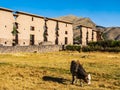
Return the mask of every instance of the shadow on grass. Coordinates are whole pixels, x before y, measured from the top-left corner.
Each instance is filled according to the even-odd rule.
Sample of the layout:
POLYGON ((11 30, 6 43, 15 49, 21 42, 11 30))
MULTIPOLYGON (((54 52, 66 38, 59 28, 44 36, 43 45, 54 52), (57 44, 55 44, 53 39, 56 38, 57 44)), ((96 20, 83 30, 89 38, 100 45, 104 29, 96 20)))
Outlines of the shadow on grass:
POLYGON ((45 81, 50 81, 59 83, 63 84, 67 84, 66 81, 70 81, 69 80, 57 77, 48 76, 44 76, 43 79, 45 81))
POLYGON ((3 66, 12 65, 12 64, 4 62, 0 62, 0 66, 3 66))

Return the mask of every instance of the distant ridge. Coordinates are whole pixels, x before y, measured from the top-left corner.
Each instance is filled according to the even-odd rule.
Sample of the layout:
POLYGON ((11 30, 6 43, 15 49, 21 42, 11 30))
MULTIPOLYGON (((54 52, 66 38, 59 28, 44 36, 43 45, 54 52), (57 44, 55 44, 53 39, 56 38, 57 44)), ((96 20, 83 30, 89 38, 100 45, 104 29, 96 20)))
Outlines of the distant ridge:
POLYGON ((96 24, 89 18, 85 18, 79 17, 73 15, 70 15, 66 16, 59 17, 56 19, 67 21, 73 23, 73 27, 77 27, 77 26, 81 25, 93 28, 96 28, 96 24))
POLYGON ((103 39, 108 40, 120 40, 120 27, 108 27, 100 26, 94 23, 90 18, 86 17, 78 17, 73 15, 69 15, 67 16, 63 16, 56 18, 59 20, 67 21, 73 23, 74 37, 74 39, 78 37, 79 37, 79 31, 77 27, 77 26, 81 25, 85 26, 90 27, 103 33, 102 34, 103 39))
POLYGON ((120 27, 109 27, 108 28, 107 27, 103 33, 104 35, 104 39, 109 40, 120 40, 120 27))
POLYGON ((62 16, 57 18, 57 19, 66 21, 74 23, 74 20, 75 22, 78 18, 78 17, 73 15, 69 15, 67 16, 62 16))
POLYGON ((88 27, 92 27, 90 28, 96 29, 96 25, 90 18, 86 18, 78 17, 73 15, 70 15, 66 16, 58 17, 57 19, 65 21, 72 22, 73 24, 73 31, 74 29, 73 33, 74 39, 78 37, 79 37, 79 33, 78 26, 82 25, 88 27))

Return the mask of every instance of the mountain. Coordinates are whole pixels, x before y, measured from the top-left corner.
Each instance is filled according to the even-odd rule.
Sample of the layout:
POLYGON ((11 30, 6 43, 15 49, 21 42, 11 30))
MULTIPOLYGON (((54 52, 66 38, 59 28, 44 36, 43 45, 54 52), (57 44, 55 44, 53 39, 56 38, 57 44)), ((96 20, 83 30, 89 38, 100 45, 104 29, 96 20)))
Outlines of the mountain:
POLYGON ((66 21, 73 23, 73 33, 74 39, 79 37, 79 33, 80 35, 79 30, 78 26, 83 25, 84 26, 91 27, 95 29, 96 29, 96 24, 89 18, 78 17, 73 15, 69 15, 67 16, 59 17, 56 19, 66 21))
POLYGON ((78 16, 71 15, 67 15, 69 16, 62 16, 57 18, 57 19, 70 22, 75 23, 73 22, 80 18, 76 17, 78 16))
POLYGON ((65 21, 72 22, 73 24, 73 33, 74 39, 78 38, 79 37, 79 33, 78 26, 81 25, 93 28, 94 29, 101 32, 102 34, 103 39, 108 40, 120 40, 120 27, 109 27, 99 26, 93 22, 90 18, 86 17, 78 17, 73 15, 70 15, 66 16, 58 17, 57 19, 65 21))
MULTIPOLYGON (((105 27, 107 28, 102 28, 101 30, 103 34, 104 35, 102 35, 105 40, 120 40, 120 27, 105 27)), ((98 27, 97 29, 99 29, 98 27)))
POLYGON ((67 21, 73 23, 73 28, 76 29, 77 29, 77 26, 81 25, 90 27, 95 28, 96 28, 96 24, 89 18, 78 17, 73 15, 67 15, 69 16, 64 16, 56 18, 59 20, 67 21))

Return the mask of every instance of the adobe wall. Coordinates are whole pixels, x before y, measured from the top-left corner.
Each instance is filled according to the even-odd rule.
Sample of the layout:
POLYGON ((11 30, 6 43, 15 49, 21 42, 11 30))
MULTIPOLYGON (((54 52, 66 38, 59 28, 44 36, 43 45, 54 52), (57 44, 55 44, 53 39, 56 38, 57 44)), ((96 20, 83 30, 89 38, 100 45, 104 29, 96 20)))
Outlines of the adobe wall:
POLYGON ((56 19, 49 18, 36 15, 32 14, 24 13, 26 12, 21 12, 17 11, 17 12, 3 8, 0 8, 0 44, 4 46, 20 45, 21 46, 38 45, 42 42, 47 41, 53 42, 52 43, 53 45, 57 44, 60 45, 64 45, 65 43, 65 36, 68 39, 66 44, 73 44, 73 38, 72 23, 67 22, 58 20, 56 19), (59 43, 55 43, 57 39, 56 31, 56 26, 58 22, 59 31, 58 42, 59 43), (12 33, 14 29, 14 32, 16 29, 17 33, 17 34, 12 33), (31 27, 35 28, 33 29, 35 30, 31 30, 31 27), (45 35, 45 31, 46 31, 48 35, 45 35), (46 30, 45 26, 46 24, 47 29, 48 30, 46 30), (65 34, 65 32, 66 31, 69 33, 65 34), (15 26, 15 29, 12 27, 15 26), (30 39, 31 36, 31 41, 30 39), (47 18, 47 22, 46 20, 47 18), (47 36, 47 40, 46 38, 47 36), (33 44, 30 44, 31 43, 33 44))
POLYGON ((97 41, 97 33, 94 29, 93 31, 92 28, 84 27, 82 27, 82 45, 85 46, 87 45, 87 40, 89 42, 93 41, 97 41))
POLYGON ((65 45, 65 36, 68 40, 68 44, 71 44, 72 46, 73 42, 73 29, 71 24, 70 24, 59 22, 59 28, 60 26, 59 35, 59 44, 61 45, 65 45), (67 34, 64 33, 67 32, 67 34))
POLYGON ((16 21, 18 24, 18 28, 19 34, 18 32, 19 39, 18 37, 19 40, 18 41, 19 45, 24 46, 30 45, 30 34, 35 35, 35 45, 39 45, 39 43, 43 41, 43 37, 44 27, 44 19, 43 19, 36 17, 32 17, 32 16, 23 14, 18 14, 18 18, 17 16, 16 21), (30 30, 30 26, 34 26, 35 28, 35 30, 31 31, 33 30, 30 30), (33 18, 33 22, 32 19, 32 18, 33 18))
POLYGON ((14 19, 12 11, 8 11, 0 10, 0 44, 1 44, 5 46, 7 45, 8 46, 12 46, 12 41, 13 37, 11 32, 13 31, 13 27, 14 19))
POLYGON ((94 31, 93 34, 94 34, 93 39, 93 41, 97 41, 97 32, 94 31))
POLYGON ((83 46, 86 45, 86 38, 87 28, 86 27, 82 27, 82 44, 83 46))

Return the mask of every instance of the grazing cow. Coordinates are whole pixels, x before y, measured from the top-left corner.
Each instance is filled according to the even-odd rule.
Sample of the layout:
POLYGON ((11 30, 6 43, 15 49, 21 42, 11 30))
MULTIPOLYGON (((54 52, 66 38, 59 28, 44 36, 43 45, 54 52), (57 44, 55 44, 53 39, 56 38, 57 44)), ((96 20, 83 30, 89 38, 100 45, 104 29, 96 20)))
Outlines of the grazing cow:
POLYGON ((80 81, 81 87, 82 85, 82 80, 88 84, 91 84, 90 80, 91 82, 91 77, 89 73, 88 75, 82 66, 79 62, 80 61, 73 61, 75 60, 71 61, 70 71, 72 74, 72 83, 73 85, 74 81, 76 81, 78 78, 80 81), (76 80, 75 79, 76 77, 76 80))

